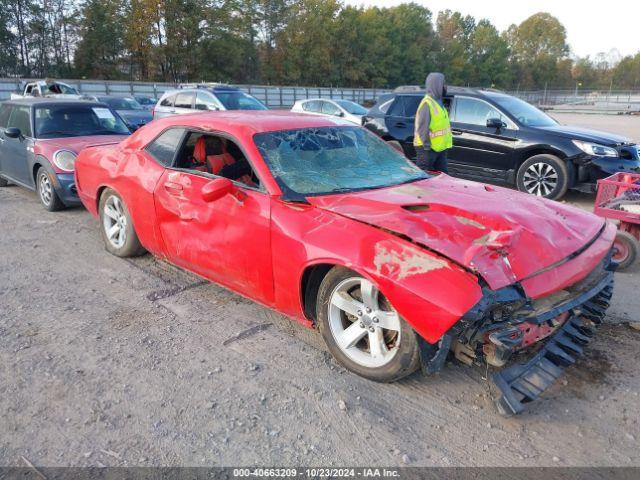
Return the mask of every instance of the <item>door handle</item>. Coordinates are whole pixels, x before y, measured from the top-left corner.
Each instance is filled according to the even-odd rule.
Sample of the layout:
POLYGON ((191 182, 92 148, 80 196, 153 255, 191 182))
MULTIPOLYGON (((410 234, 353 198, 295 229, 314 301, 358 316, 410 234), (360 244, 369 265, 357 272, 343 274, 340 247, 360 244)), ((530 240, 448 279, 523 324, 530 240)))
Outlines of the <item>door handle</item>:
POLYGON ((171 194, 175 194, 179 195, 183 191, 183 187, 181 184, 172 182, 168 182, 164 184, 164 186, 165 190, 171 194))
POLYGON ((453 135, 461 135, 463 133, 462 130, 454 129, 451 130, 453 135))
POLYGON ((396 128, 406 128, 406 123, 402 122, 397 122, 395 125, 396 128))

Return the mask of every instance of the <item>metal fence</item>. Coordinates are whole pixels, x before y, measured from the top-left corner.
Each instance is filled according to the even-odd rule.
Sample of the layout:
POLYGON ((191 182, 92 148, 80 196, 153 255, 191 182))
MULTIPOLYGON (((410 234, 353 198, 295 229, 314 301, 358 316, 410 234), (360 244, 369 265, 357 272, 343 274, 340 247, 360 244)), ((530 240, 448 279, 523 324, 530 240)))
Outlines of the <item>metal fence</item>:
MULTIPOLYGON (((270 108, 289 108, 298 100, 309 98, 327 98, 351 100, 361 104, 375 101, 380 94, 390 91, 381 89, 347 88, 327 88, 259 85, 235 85, 242 90, 257 98, 270 108)), ((159 98, 165 91, 175 89, 177 85, 168 83, 153 83, 58 79, 78 89, 81 94, 92 95, 105 95, 128 96, 141 95, 159 98)), ((11 93, 21 93, 25 84, 36 79, 6 79, 0 79, 0 100, 10 99, 11 93)))
MULTIPOLYGON (((640 90, 584 90, 580 89, 560 90, 546 90, 512 91, 508 93, 542 108, 557 111, 592 113, 625 113, 640 112, 640 90)), ((309 98, 327 98, 351 100, 361 104, 373 103, 380 95, 392 91, 387 89, 301 87, 260 85, 235 85, 242 90, 254 96, 271 108, 289 108, 298 100, 309 98)), ((165 91, 175 89, 177 85, 169 83, 154 83, 88 80, 59 80, 77 88, 82 94, 127 96, 142 95, 159 98, 165 91)), ((8 99, 12 93, 20 93, 23 89, 24 84, 36 79, 0 79, 0 100, 8 99)))

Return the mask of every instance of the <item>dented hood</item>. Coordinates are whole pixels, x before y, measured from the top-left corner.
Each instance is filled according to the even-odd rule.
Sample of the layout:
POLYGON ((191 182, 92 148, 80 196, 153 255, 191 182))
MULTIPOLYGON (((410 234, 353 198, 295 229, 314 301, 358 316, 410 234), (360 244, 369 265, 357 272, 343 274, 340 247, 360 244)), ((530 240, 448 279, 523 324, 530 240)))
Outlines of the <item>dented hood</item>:
POLYGON ((478 273, 494 290, 521 280, 566 259, 592 242, 603 228, 604 220, 590 213, 556 202, 502 188, 451 178, 444 174, 433 178, 399 186, 362 192, 308 198, 309 202, 317 207, 397 234, 438 253, 478 273))

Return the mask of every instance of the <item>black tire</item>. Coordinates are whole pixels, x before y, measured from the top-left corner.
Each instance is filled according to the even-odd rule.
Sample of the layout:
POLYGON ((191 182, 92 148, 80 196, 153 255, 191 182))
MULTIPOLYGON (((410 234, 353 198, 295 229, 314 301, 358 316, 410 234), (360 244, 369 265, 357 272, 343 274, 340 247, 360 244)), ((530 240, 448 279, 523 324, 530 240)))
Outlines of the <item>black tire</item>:
POLYGON ((402 146, 399 141, 395 140, 387 140, 386 143, 404 155, 405 153, 402 146))
POLYGON ((0 178, 0 188, 8 186, 9 183, 5 178, 1 177, 0 178))
POLYGON ((538 195, 551 200, 557 200, 563 197, 567 192, 570 178, 567 164, 559 158, 550 154, 540 154, 531 157, 524 162, 517 171, 516 185, 519 191, 538 195), (541 171, 548 172, 555 176, 555 186, 550 188, 550 183, 546 182, 536 182, 532 179, 537 168, 541 171))
POLYGON ((42 206, 48 211, 53 212, 61 210, 65 208, 64 204, 60 199, 57 194, 54 187, 54 182, 50 175, 44 167, 40 167, 36 174, 36 190, 42 206))
POLYGON ((100 226, 102 237, 105 243, 105 247, 108 252, 119 257, 134 257, 142 255, 146 253, 146 249, 141 244, 134 228, 131 216, 126 205, 118 193, 111 189, 107 188, 102 193, 99 204, 100 226), (107 222, 117 223, 119 227, 124 229, 123 237, 121 245, 111 240, 107 231, 107 222), (120 223, 105 213, 105 207, 109 202, 117 201, 120 208, 119 212, 126 219, 120 223))
POLYGON ((618 230, 614 243, 614 251, 613 260, 617 265, 617 270, 623 270, 631 266, 636 261, 640 247, 638 240, 629 232, 618 230))
POLYGON ((341 267, 334 267, 324 278, 319 289, 316 306, 319 330, 329 351, 339 363, 349 370, 365 378, 379 382, 393 382, 413 373, 420 365, 420 354, 417 335, 411 327, 400 316, 400 343, 396 345, 397 351, 388 363, 380 367, 372 368, 364 366, 352 360, 344 353, 334 337, 329 322, 329 303, 334 289, 345 280, 362 277, 351 270, 341 267))

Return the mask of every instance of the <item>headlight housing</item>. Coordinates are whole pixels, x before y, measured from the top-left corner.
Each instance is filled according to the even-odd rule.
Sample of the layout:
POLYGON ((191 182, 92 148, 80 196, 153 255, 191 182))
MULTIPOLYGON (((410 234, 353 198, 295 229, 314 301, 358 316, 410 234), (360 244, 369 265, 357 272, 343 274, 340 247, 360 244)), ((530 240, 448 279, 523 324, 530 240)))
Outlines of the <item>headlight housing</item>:
POLYGON ((578 140, 572 140, 573 143, 581 150, 589 155, 609 157, 618 157, 618 152, 613 148, 594 143, 586 142, 578 140))
POLYGON ((53 158, 53 162, 59 169, 70 172, 74 170, 75 162, 77 155, 71 151, 65 150, 59 150, 54 154, 53 158))

